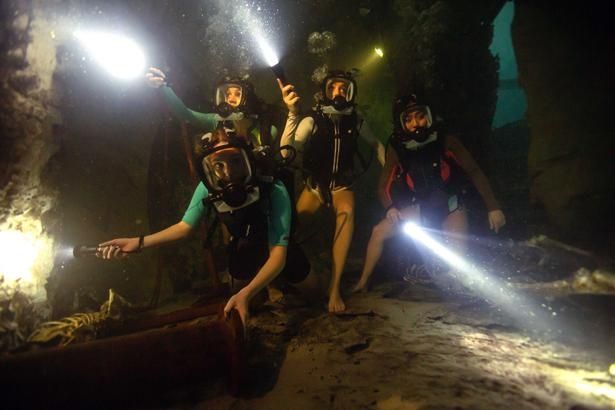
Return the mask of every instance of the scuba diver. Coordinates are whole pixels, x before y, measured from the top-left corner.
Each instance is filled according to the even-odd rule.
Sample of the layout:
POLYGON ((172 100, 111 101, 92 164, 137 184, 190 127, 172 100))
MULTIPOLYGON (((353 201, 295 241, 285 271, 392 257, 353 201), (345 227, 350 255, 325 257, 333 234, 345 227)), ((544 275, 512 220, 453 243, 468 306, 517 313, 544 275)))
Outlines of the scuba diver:
POLYGON ((186 122, 204 132, 212 131, 217 128, 222 127, 229 133, 234 133, 245 138, 254 146, 271 146, 278 134, 277 128, 273 125, 264 102, 256 96, 254 87, 246 78, 232 77, 226 77, 219 82, 216 87, 215 100, 215 113, 202 113, 188 109, 167 83, 166 76, 160 69, 151 67, 145 75, 147 84, 151 87, 160 89, 163 98, 176 118, 186 122))
MULTIPOLYGON (((271 147, 278 134, 278 130, 272 123, 270 111, 265 103, 256 96, 254 87, 246 78, 232 77, 226 77, 217 84, 215 94, 215 113, 205 113, 194 111, 186 107, 167 82, 167 77, 163 71, 152 66, 145 75, 146 82, 151 87, 159 89, 164 100, 175 117, 204 132, 210 132, 218 128, 222 128, 227 132, 243 137, 252 147, 271 147)), ((282 292, 272 284, 268 289, 271 301, 279 301, 283 296, 282 292)), ((279 175, 292 197, 293 191, 284 174, 279 175)), ((206 250, 209 254, 206 258, 213 269, 213 256, 206 250)), ((222 231, 226 241, 229 232, 222 231)), ((210 249, 210 244, 205 243, 206 249, 210 249)))
POLYGON ((248 321, 250 300, 279 275, 294 284, 305 281, 310 271, 309 262, 299 247, 290 240, 291 204, 288 194, 283 184, 275 178, 275 168, 282 164, 271 164, 276 160, 263 150, 253 150, 244 139, 219 128, 204 136, 198 154, 201 180, 181 221, 159 232, 139 237, 114 239, 100 244, 97 256, 105 259, 118 258, 139 252, 143 249, 158 246, 187 237, 205 214, 206 208, 211 205, 232 236, 228 248, 228 273, 243 287, 228 300, 224 310, 228 314, 232 308, 237 310, 245 326, 248 321))
POLYGON ((340 283, 353 234, 355 200, 352 186, 356 177, 354 166, 354 156, 357 152, 358 136, 362 137, 377 150, 380 163, 384 164, 384 146, 373 135, 358 116, 355 102, 357 91, 357 86, 352 73, 336 70, 328 73, 322 82, 316 105, 309 115, 299 121, 295 88, 290 84, 284 86, 279 82, 282 93, 289 110, 287 121, 281 140, 282 145, 290 144, 295 147, 298 157, 302 158, 305 186, 299 197, 296 207, 299 226, 305 228, 306 218, 317 211, 323 205, 334 209, 336 220, 333 242, 333 262, 329 293, 328 310, 332 313, 344 311, 345 305, 340 293, 340 283))
POLYGON ((380 178, 378 192, 379 198, 386 211, 384 219, 374 227, 368 244, 364 267, 360 279, 353 289, 353 293, 367 290, 369 279, 381 255, 384 241, 390 238, 399 231, 402 222, 409 220, 419 222, 424 226, 444 231, 457 239, 457 245, 463 252, 468 228, 467 214, 462 201, 462 188, 460 179, 464 172, 468 176, 482 198, 488 211, 489 227, 497 233, 505 223, 505 217, 484 174, 470 154, 456 136, 446 133, 441 123, 435 122, 429 106, 412 95, 399 98, 394 102, 393 109, 394 130, 390 140, 391 149, 387 149, 385 165, 380 178))

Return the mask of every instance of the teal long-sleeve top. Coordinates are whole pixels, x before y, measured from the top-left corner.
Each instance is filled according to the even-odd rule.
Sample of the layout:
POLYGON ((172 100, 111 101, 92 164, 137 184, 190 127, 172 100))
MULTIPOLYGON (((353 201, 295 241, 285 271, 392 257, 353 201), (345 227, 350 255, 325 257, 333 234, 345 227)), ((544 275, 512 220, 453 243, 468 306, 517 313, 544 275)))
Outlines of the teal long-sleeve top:
MULTIPOLYGON (((211 132, 217 127, 218 123, 215 113, 203 113, 189 109, 170 87, 163 85, 160 89, 164 100, 175 117, 180 120, 186 122, 195 127, 205 132, 211 132)), ((249 127, 248 132, 253 143, 256 147, 262 145, 258 123, 253 120, 253 124, 249 127)), ((271 136, 273 141, 277 139, 278 132, 276 127, 271 125, 271 136)))
MULTIPOLYGON (((268 236, 269 246, 287 246, 290 234, 291 214, 291 205, 288 193, 282 182, 275 180, 269 192, 269 201, 262 201, 261 204, 269 204, 270 209, 262 209, 267 218, 268 236)), ((204 215, 206 210, 203 200, 208 197, 209 191, 201 181, 194 192, 191 201, 182 219, 183 222, 193 227, 196 226, 204 215)))

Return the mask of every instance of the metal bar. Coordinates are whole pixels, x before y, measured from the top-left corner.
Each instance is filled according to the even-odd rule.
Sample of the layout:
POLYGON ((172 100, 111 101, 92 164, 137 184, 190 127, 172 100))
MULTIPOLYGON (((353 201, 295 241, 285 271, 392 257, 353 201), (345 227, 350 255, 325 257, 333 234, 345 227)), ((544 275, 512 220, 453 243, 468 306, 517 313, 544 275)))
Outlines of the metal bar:
POLYGON ((139 404, 160 398, 162 393, 169 389, 201 383, 208 379, 226 376, 229 393, 235 395, 239 393, 245 370, 245 348, 242 322, 236 311, 232 311, 229 320, 219 318, 213 322, 181 325, 172 328, 156 329, 123 336, 72 345, 62 348, 52 348, 13 355, 0 359, 0 386, 4 403, 11 403, 18 407, 44 406, 53 408, 62 405, 71 406, 121 400, 125 405, 127 400, 136 400, 139 404))

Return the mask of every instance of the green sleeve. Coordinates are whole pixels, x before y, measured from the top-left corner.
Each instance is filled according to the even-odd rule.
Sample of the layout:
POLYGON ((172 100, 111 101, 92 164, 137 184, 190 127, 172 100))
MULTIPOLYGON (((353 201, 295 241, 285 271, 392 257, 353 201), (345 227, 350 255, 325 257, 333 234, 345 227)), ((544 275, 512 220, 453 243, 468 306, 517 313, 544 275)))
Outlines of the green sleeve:
POLYGON ((191 110, 185 106, 183 102, 169 86, 162 86, 160 89, 163 97, 166 103, 169 107, 175 117, 182 121, 188 122, 193 126, 201 129, 204 131, 213 131, 215 128, 217 123, 215 119, 215 114, 211 113, 203 113, 191 110))
POLYGON ((182 221, 193 227, 200 221, 203 216, 205 212, 205 206, 202 201, 208 196, 208 190, 201 181, 194 192, 193 196, 189 205, 182 219, 182 221))
POLYGON ((281 181, 276 181, 271 188, 270 195, 271 212, 268 215, 268 238, 270 246, 287 246, 290 234, 291 216, 291 202, 287 191, 281 181))
POLYGON ((276 126, 272 125, 271 128, 271 130, 272 142, 275 142, 277 140, 278 134, 278 130, 276 126))

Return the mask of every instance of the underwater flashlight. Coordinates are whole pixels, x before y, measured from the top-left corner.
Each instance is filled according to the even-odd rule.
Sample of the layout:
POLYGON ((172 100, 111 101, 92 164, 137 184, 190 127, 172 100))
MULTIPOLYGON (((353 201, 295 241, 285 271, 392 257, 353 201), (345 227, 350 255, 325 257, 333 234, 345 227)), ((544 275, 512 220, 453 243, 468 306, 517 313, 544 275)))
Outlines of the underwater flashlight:
POLYGON ((89 246, 91 245, 78 245, 73 248, 73 257, 78 258, 90 255, 96 255, 100 250, 99 246, 97 245, 89 246))
POLYGON ((287 83, 287 79, 285 75, 284 71, 280 63, 271 66, 270 67, 277 79, 281 80, 282 85, 286 85, 287 83))
POLYGON ((374 50, 375 53, 378 57, 383 58, 384 54, 383 49, 379 47, 376 47, 374 50))

